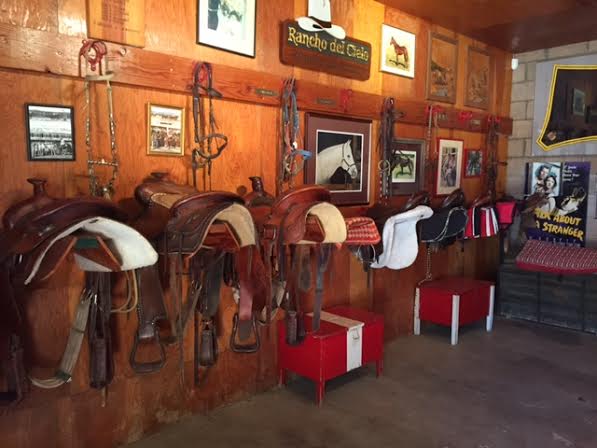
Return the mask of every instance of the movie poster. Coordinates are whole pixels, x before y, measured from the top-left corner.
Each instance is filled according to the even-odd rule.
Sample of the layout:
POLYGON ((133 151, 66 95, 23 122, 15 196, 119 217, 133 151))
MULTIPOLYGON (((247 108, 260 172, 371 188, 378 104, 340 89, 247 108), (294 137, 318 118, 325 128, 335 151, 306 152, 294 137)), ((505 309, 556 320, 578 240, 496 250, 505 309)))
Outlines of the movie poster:
POLYGON ((568 244, 584 247, 585 241, 587 214, 587 204, 590 175, 590 162, 566 162, 564 163, 529 163, 527 178, 527 192, 531 194, 537 192, 543 192, 546 196, 546 202, 539 208, 535 209, 535 228, 526 231, 529 238, 568 244))

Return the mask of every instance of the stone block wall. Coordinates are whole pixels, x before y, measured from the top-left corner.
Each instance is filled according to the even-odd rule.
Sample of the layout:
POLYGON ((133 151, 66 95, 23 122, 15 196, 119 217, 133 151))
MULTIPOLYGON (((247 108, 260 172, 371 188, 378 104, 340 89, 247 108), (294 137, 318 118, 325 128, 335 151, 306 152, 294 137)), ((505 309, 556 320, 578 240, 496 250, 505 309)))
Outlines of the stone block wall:
POLYGON ((525 180, 526 164, 535 160, 570 161, 588 161, 592 163, 587 229, 587 239, 589 245, 597 245, 597 238, 596 197, 595 185, 597 180, 597 156, 569 156, 544 154, 539 156, 532 153, 535 88, 535 76, 537 63, 570 57, 597 54, 597 41, 592 41, 516 54, 512 56, 519 59, 519 67, 513 71, 511 101, 511 115, 514 121, 512 135, 509 140, 508 157, 508 165, 507 192, 516 197, 521 197, 525 191, 525 180))

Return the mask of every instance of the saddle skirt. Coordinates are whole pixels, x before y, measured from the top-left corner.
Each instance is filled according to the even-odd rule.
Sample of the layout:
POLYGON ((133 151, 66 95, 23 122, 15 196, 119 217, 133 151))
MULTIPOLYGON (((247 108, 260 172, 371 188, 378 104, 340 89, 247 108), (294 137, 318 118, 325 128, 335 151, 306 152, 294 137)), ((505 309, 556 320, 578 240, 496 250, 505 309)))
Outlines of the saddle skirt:
POLYGON ((372 268, 387 268, 396 270, 405 268, 411 266, 416 259, 418 252, 417 224, 419 220, 428 219, 434 214, 430 207, 424 205, 420 205, 408 211, 396 214, 392 216, 385 221, 382 234, 383 246, 383 251, 371 265, 372 268))
POLYGON ((453 208, 440 210, 434 213, 434 215, 422 222, 421 229, 421 241, 428 243, 448 243, 450 239, 455 237, 464 231, 468 220, 467 211, 464 207, 455 207, 453 208))
MULTIPOLYGON (((220 223, 233 234, 238 249, 257 244, 256 231, 251 214, 244 204, 244 200, 238 195, 227 192, 199 192, 192 187, 173 183, 157 177, 138 186, 135 191, 136 199, 147 208, 144 213, 136 222, 135 227, 150 240, 158 240, 161 236, 164 246, 160 249, 166 253, 180 253, 191 256, 197 253, 200 248, 210 248, 209 242, 205 239, 214 224, 220 223)), ((228 232, 221 231, 222 237, 228 232)))

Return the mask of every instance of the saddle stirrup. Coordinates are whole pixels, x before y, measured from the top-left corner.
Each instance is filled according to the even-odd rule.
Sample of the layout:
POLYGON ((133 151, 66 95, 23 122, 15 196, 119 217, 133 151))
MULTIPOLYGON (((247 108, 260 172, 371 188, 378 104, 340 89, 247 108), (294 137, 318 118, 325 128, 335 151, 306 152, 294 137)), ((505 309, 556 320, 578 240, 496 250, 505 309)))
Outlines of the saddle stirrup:
POLYGON ((230 338, 230 347, 233 352, 238 353, 254 353, 258 351, 260 347, 260 338, 258 329, 256 316, 253 314, 251 321, 251 330, 254 335, 254 342, 249 344, 243 344, 237 343, 237 337, 239 330, 239 322, 240 320, 238 312, 234 314, 233 323, 233 327, 230 338))

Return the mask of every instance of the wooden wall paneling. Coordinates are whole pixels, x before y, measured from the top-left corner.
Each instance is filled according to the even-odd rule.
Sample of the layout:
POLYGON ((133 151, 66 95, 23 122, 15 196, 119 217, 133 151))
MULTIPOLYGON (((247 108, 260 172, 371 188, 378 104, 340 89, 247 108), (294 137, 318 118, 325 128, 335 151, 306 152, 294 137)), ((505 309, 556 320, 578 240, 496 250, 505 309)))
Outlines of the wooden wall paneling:
POLYGON ((9 24, 20 27, 55 32, 58 30, 58 8, 59 0, 29 0, 25 2, 18 0, 0 0, 0 11, 3 11, 0 15, 0 22, 9 24))

